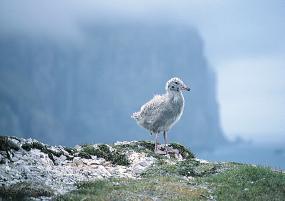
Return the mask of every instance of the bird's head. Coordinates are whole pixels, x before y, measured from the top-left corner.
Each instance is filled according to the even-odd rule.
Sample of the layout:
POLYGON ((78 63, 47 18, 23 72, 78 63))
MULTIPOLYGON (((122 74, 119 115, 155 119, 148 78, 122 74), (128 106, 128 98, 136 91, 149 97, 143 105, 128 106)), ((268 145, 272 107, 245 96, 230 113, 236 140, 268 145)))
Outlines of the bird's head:
POLYGON ((173 78, 171 78, 168 82, 167 80, 166 86, 166 90, 169 92, 180 92, 184 90, 186 91, 190 91, 190 88, 185 84, 184 83, 182 80, 176 77, 173 78))

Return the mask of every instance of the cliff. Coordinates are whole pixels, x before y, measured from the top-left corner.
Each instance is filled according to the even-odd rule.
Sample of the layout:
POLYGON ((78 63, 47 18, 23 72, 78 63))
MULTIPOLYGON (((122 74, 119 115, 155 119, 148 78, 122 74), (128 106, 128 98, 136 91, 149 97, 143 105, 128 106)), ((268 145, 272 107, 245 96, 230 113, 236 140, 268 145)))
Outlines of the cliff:
POLYGON ((216 98, 216 86, 215 75, 208 63, 204 53, 203 41, 199 33, 195 28, 183 25, 161 24, 149 25, 145 23, 136 24, 132 23, 113 24, 109 23, 102 24, 82 23, 81 28, 81 40, 69 42, 58 40, 43 36, 21 33, 8 35, 0 34, 0 132, 21 137, 33 137, 51 144, 73 145, 88 142, 96 138, 96 142, 109 143, 118 139, 128 140, 149 139, 149 134, 144 130, 138 127, 130 117, 133 112, 137 111, 142 104, 152 98, 154 94, 164 93, 165 82, 172 76, 181 77, 192 89, 191 93, 185 95, 186 104, 184 113, 180 121, 171 131, 169 136, 172 141, 182 142, 196 150, 209 149, 226 142, 226 140, 220 127, 218 104, 216 98))

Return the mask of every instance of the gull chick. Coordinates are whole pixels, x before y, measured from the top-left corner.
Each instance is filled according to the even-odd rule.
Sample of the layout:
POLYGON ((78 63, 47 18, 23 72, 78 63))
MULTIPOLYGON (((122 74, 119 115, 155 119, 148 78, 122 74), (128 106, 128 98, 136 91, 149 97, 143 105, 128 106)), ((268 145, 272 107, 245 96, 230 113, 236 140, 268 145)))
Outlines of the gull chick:
POLYGON ((146 103, 141 107, 140 111, 133 113, 132 118, 134 118, 139 125, 148 130, 151 134, 155 134, 155 152, 158 151, 158 133, 163 132, 164 139, 166 152, 167 154, 167 148, 166 150, 167 142, 167 134, 169 130, 180 118, 183 112, 184 108, 184 99, 182 91, 190 91, 190 88, 184 84, 182 80, 176 77, 175 77, 166 82, 166 93, 162 95, 157 95, 153 97, 150 101, 146 103))

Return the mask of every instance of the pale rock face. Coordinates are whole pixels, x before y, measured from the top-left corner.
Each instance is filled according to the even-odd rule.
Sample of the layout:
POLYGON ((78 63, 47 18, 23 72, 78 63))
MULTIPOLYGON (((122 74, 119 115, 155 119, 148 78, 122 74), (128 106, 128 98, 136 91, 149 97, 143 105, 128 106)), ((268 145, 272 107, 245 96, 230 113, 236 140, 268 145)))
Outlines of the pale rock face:
MULTIPOLYGON (((148 148, 149 152, 145 152, 147 149, 137 141, 123 142, 117 142, 112 145, 103 146, 106 147, 112 152, 112 154, 119 150, 127 158, 129 165, 120 165, 114 164, 106 159, 93 155, 87 159, 80 156, 78 151, 83 150, 83 147, 78 145, 73 148, 73 152, 61 146, 49 146, 32 139, 21 139, 13 140, 13 138, 8 137, 7 139, 12 142, 15 149, 11 148, 8 149, 0 144, 0 186, 8 187, 11 185, 23 182, 31 183, 42 187, 51 189, 54 195, 64 194, 72 190, 76 189, 76 183, 82 181, 90 181, 109 178, 129 178, 136 179, 140 178, 141 173, 145 171, 158 160, 154 157, 148 154, 153 151, 148 148), (38 148, 32 147, 27 147, 27 144, 32 144, 32 142, 36 144, 38 148), (126 149, 120 149, 119 146, 126 147, 126 149), (10 155, 10 159, 8 158, 6 150, 10 155), (52 152, 43 151, 47 149, 52 152)), ((183 160, 181 153, 179 153, 178 149, 171 148, 169 151, 171 152, 173 157, 178 161, 183 160)), ((165 157, 166 163, 171 163, 173 158, 169 160, 165 157)), ((101 145, 89 145, 95 148, 101 145)), ((45 199, 52 199, 52 197, 44 198, 45 199)), ((0 137, 0 140, 4 138, 6 137, 0 137)))
MULTIPOLYGON (((31 149, 29 152, 21 148, 18 151, 10 150, 11 158, 10 162, 6 156, 4 151, 0 151, 0 161, 3 161, 0 165, 0 185, 7 186, 21 182, 36 182, 51 187, 55 194, 63 194, 74 189, 75 189, 75 183, 79 181, 86 181, 114 177, 123 178, 137 178, 141 172, 142 172, 152 165, 156 160, 155 158, 146 156, 144 153, 130 152, 126 154, 130 162, 130 166, 114 165, 102 158, 92 156, 91 159, 87 159, 79 157, 75 157, 71 160, 67 160, 68 153, 61 147, 50 147, 51 150, 56 151, 61 151, 66 154, 59 157, 54 156, 54 162, 49 158, 48 154, 44 153, 37 149, 31 149)), ((26 143, 38 142, 39 141, 20 139, 13 142, 20 147, 26 143)), ((79 150, 81 149, 80 145, 75 147, 79 150)))

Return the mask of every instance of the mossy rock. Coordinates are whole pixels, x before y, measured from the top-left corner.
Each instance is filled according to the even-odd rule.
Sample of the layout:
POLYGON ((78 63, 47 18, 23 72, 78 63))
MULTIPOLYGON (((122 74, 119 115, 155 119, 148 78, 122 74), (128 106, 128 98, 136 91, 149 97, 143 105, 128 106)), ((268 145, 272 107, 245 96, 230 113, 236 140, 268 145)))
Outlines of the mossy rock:
MULTIPOLYGON (((41 143, 37 142, 33 142, 31 143, 24 143, 22 146, 22 148, 26 150, 26 151, 30 151, 32 149, 37 149, 46 154, 47 154, 50 159, 54 162, 55 162, 54 156, 59 157, 65 154, 61 151, 55 151, 49 148, 45 145, 41 143)), ((72 159, 68 157, 67 157, 67 159, 72 159)))
POLYGON ((113 164, 121 165, 126 166, 128 166, 130 163, 128 159, 125 154, 123 154, 119 152, 115 151, 113 154, 112 159, 113 160, 111 160, 113 164))
MULTIPOLYGON (((8 159, 12 162, 12 160, 9 152, 12 150, 14 150, 18 151, 20 149, 19 146, 9 139, 9 137, 5 136, 0 136, 0 151, 5 151, 8 159)), ((5 162, 1 160, 0 163, 4 163, 5 162)), ((13 153, 12 154, 13 156, 13 153)))
POLYGON ((190 159, 195 158, 195 155, 188 149, 184 146, 180 144, 176 143, 171 143, 170 146, 174 149, 180 150, 179 151, 179 152, 184 159, 190 159))
POLYGON ((103 158, 108 161, 110 161, 115 165, 122 165, 126 166, 130 164, 126 155, 119 151, 118 150, 112 151, 110 149, 107 145, 103 144, 102 145, 98 145, 98 147, 96 148, 92 145, 84 145, 82 149, 79 153, 78 156, 89 159, 93 158, 91 156, 93 155, 98 157, 103 158))
POLYGON ((0 151, 10 151, 12 149, 17 151, 19 150, 19 146, 12 141, 6 136, 0 136, 0 151))
POLYGON ((78 156, 82 158, 91 159, 92 157, 90 156, 95 155, 96 155, 96 153, 95 148, 91 145, 82 145, 82 149, 79 151, 78 156))
POLYGON ((68 152, 69 154, 73 155, 78 152, 77 151, 75 148, 65 147, 64 146, 64 150, 68 152))
POLYGON ((147 141, 139 141, 139 143, 138 141, 139 145, 149 150, 154 151, 155 147, 155 144, 153 142, 147 141))

